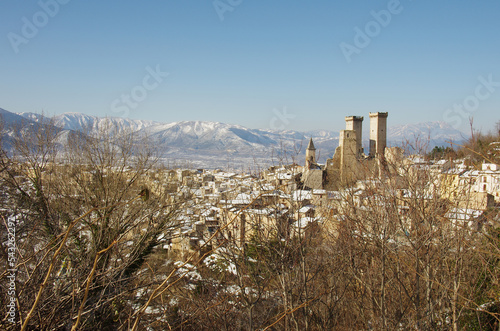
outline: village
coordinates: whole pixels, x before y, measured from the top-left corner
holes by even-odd
[[[333,158],[328,160],[326,165],[316,164],[314,143],[311,139],[307,148],[304,165],[292,164],[272,167],[262,172],[260,176],[216,170],[194,170],[180,169],[168,171],[170,195],[173,200],[187,199],[186,206],[177,218],[180,225],[170,239],[164,239],[163,248],[175,256],[185,257],[197,252],[201,255],[215,247],[212,243],[230,242],[242,248],[256,236],[262,238],[300,236],[323,229],[329,233],[335,233],[340,227],[347,208],[368,209],[373,207],[372,201],[378,193],[373,191],[375,187],[389,188],[402,217],[411,224],[411,219],[405,218],[415,192],[395,179],[399,176],[415,177],[424,172],[427,182],[422,189],[422,196],[416,197],[422,201],[443,200],[448,204],[442,216],[452,223],[459,222],[468,226],[473,231],[480,231],[484,223],[483,214],[500,203],[500,167],[496,164],[484,162],[479,170],[464,159],[426,160],[422,155],[405,155],[400,147],[385,147],[385,133],[387,113],[370,114],[375,121],[375,127],[370,154],[364,156],[360,137],[362,117],[346,117],[347,129],[341,132],[340,144]],[[334,172],[330,168],[333,163],[338,165]]]

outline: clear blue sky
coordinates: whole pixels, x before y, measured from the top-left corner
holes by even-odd
[[[500,1],[445,0],[441,1],[421,0],[380,1],[324,0],[310,1],[286,0],[221,0],[213,1],[159,0],[145,1],[49,0],[33,1],[1,0],[0,7],[0,107],[15,112],[31,111],[52,114],[79,112],[101,116],[120,116],[161,121],[206,120],[240,124],[254,128],[280,128],[300,130],[321,129],[341,130],[344,126],[344,115],[368,116],[368,112],[389,111],[389,125],[427,121],[446,121],[463,130],[467,130],[469,116],[473,116],[476,128],[490,131],[500,118]],[[158,68],[169,75],[150,76]],[[379,14],[378,22],[371,11]]]

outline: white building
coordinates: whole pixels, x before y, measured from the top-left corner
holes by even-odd
[[[494,196],[495,201],[500,201],[500,168],[497,164],[483,163],[481,171],[477,171],[476,188],[476,192],[485,192],[490,194]]]

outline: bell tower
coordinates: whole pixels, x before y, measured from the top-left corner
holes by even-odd
[[[313,164],[316,164],[316,151],[315,147],[313,143],[312,137],[311,137],[308,145],[306,151],[306,161],[305,165],[307,169],[310,169]]]

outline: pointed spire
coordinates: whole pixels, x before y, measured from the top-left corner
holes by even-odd
[[[311,137],[308,145],[307,150],[316,150],[313,143],[312,137]]]

